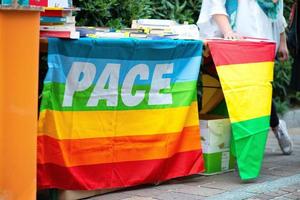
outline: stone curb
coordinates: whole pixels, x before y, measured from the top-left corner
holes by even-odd
[[[291,110],[284,114],[281,118],[281,119],[285,120],[286,123],[288,128],[300,128],[300,109],[293,109],[295,110]]]

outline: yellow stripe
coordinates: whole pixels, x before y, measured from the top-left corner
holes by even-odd
[[[258,63],[242,64],[221,66],[217,67],[218,74],[220,78],[229,113],[232,123],[270,115],[271,110],[272,88],[271,83],[270,83],[273,79],[273,70],[274,62],[264,62],[262,63]]]
[[[271,110],[272,88],[271,83],[263,85],[257,86],[250,86],[246,88],[243,87],[224,91],[225,96],[229,114],[232,123],[238,122],[270,115]]]
[[[228,89],[227,86],[231,87],[235,85],[240,85],[244,84],[249,85],[249,83],[256,84],[260,84],[263,82],[269,82],[273,80],[273,76],[274,62],[262,62],[260,63],[238,64],[232,65],[218,66],[217,69],[219,76],[221,76],[220,79],[222,86],[223,89]],[[222,84],[226,82],[225,86]]]
[[[90,138],[113,137],[143,135],[152,135],[159,134],[174,133],[182,131],[184,127],[194,126],[198,125],[197,103],[193,102],[190,107],[186,107],[163,109],[120,111],[83,111],[69,112],[46,110],[40,113],[39,128],[39,135],[47,135],[59,139],[79,139]]]

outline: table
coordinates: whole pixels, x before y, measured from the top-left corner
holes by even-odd
[[[125,187],[147,183],[160,182],[175,177],[198,173],[203,170],[203,162],[200,144],[196,96],[196,84],[202,52],[202,41],[115,39],[81,39],[77,41],[71,41],[54,39],[49,42],[49,71],[45,81],[40,118],[38,162],[39,176],[39,187],[44,188],[51,187],[75,190],[91,190],[105,188]],[[271,85],[274,61],[275,43],[261,41],[234,41],[212,40],[207,42],[212,54],[224,93],[233,129],[233,144],[241,178],[245,180],[256,178],[259,174],[268,131],[272,89]],[[53,157],[50,152],[57,152]],[[101,175],[95,174],[96,170]],[[256,104],[259,98],[260,104]],[[66,177],[62,181],[61,176]]]

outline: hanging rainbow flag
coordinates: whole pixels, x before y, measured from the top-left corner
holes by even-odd
[[[199,126],[197,110],[196,84],[200,66],[202,51],[202,41],[114,39],[82,39],[74,41],[54,39],[49,39],[48,61],[49,69],[45,79],[39,120],[38,149],[38,188],[56,188],[72,190],[89,190],[125,187],[148,183],[155,183],[178,177],[199,173],[204,170],[202,152],[200,144]]]
[[[272,97],[272,87],[271,82],[273,79],[273,72],[275,53],[275,43],[270,42],[236,41],[213,40],[208,42],[209,47],[215,64],[222,87],[228,109],[229,115],[231,121],[233,134],[233,146],[237,161],[240,177],[244,180],[254,179],[258,177],[261,167],[267,138],[270,125],[271,101]]]

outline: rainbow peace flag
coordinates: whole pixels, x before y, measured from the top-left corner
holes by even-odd
[[[233,138],[233,146],[237,161],[240,176],[242,180],[254,179],[258,177],[261,167],[267,138],[270,125],[271,102],[272,96],[272,87],[271,82],[273,79],[273,72],[275,53],[275,43],[270,42],[236,41],[213,40],[208,42],[209,47],[213,58],[222,87],[226,102],[232,126]]]
[[[202,151],[200,140],[196,93],[196,84],[200,66],[202,51],[202,41],[161,40],[113,39],[81,39],[76,41],[53,39],[49,39],[48,60],[49,69],[45,79],[39,119],[38,150],[38,188],[56,188],[72,190],[89,190],[125,187],[148,183],[155,183],[178,177],[196,174],[204,170]]]

